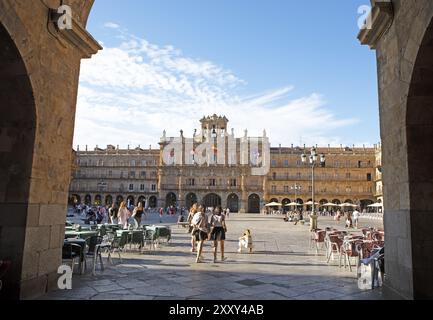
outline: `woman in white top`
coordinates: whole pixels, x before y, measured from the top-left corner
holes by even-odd
[[[196,263],[198,263],[202,262],[202,253],[203,249],[204,241],[206,241],[208,237],[208,220],[204,211],[205,210],[203,206],[199,206],[198,211],[194,216],[191,222],[192,225],[194,229],[193,234],[193,235],[198,243]]]
[[[227,228],[225,220],[225,215],[222,214],[222,207],[217,207],[214,212],[211,219],[211,238],[214,242],[214,263],[217,261],[218,241],[221,245],[221,261],[225,261],[226,259],[224,256],[224,245],[226,236]]]
[[[122,202],[119,209],[118,213],[119,225],[121,225],[123,229],[127,229],[128,225],[128,219],[130,218],[131,214],[129,210],[128,210],[126,206],[126,202]]]

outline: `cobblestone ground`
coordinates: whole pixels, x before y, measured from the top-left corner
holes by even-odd
[[[190,238],[185,229],[177,227],[174,222],[175,218],[164,218],[163,224],[172,226],[173,239],[169,245],[162,244],[153,251],[146,250],[142,253],[133,248],[122,254],[123,263],[114,258],[114,265],[109,265],[104,258],[106,268],[103,272],[98,270],[96,275],[73,275],[73,290],[52,292],[42,299],[105,300],[162,300],[177,299],[208,300],[212,299],[255,300],[300,300],[323,299],[363,300],[382,299],[381,290],[367,291],[360,291],[357,286],[355,267],[352,272],[338,267],[338,260],[328,265],[323,252],[316,254],[315,250],[309,248],[309,236],[308,227],[283,222],[282,217],[254,215],[231,215],[228,221],[228,230],[226,248],[227,261],[213,263],[210,241],[205,244],[204,263],[196,265],[194,256],[190,251]],[[237,254],[238,238],[247,227],[252,230],[254,245],[254,254]],[[335,222],[328,218],[319,218],[319,227],[334,226]],[[380,221],[361,220],[360,226],[381,226]],[[159,222],[158,217],[153,217],[153,222]],[[344,228],[343,221],[338,228]]]

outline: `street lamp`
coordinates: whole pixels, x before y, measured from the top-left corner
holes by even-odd
[[[315,176],[314,178],[315,167],[319,164],[321,165],[319,166],[324,166],[326,162],[326,158],[324,154],[320,154],[320,160],[316,148],[312,147],[309,158],[309,164],[311,165],[312,171],[312,213],[311,217],[312,221],[311,226],[311,230],[315,230],[317,227],[317,216],[315,212],[315,180],[314,182]],[[304,164],[307,164],[307,155],[302,153],[301,158],[301,159]]]
[[[295,192],[295,201],[293,201],[297,203],[297,191],[300,191],[302,189],[300,185],[296,184],[295,185],[291,187],[291,190]]]

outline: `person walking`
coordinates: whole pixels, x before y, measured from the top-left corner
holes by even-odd
[[[123,229],[127,229],[128,225],[128,219],[130,218],[131,214],[129,210],[128,211],[126,202],[122,202],[119,208],[118,215],[118,221],[119,225],[121,225]]]
[[[194,228],[193,224],[192,226],[192,221],[194,216],[198,211],[198,204],[193,204],[193,205],[190,210],[187,219],[188,224],[189,222],[189,230],[188,232],[191,236],[191,251],[192,253],[196,252],[196,246],[195,235],[193,234]]]
[[[202,254],[204,243],[208,238],[208,232],[209,234],[208,225],[208,219],[207,219],[204,207],[201,204],[198,208],[198,211],[194,216],[192,220],[192,224],[194,228],[194,231],[195,239],[198,243],[196,263],[200,263],[203,262],[202,259]]]
[[[358,229],[358,225],[360,213],[356,208],[353,213],[353,223],[355,228]]]
[[[109,210],[109,215],[110,223],[113,224],[117,224],[118,222],[117,215],[118,217],[118,209],[116,204],[114,203],[113,203]]]
[[[142,217],[144,213],[143,204],[140,202],[136,208],[134,209],[132,217],[137,221],[139,227],[140,225],[141,227],[141,223]]]
[[[210,238],[214,243],[214,263],[217,261],[218,243],[220,243],[221,249],[221,262],[226,260],[224,253],[227,228],[225,219],[225,215],[222,214],[222,208],[217,206],[211,219],[211,227]]]

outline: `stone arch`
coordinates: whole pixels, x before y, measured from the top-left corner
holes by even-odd
[[[185,198],[186,208],[189,210],[194,204],[198,203],[198,199],[196,194],[194,193],[188,193]]]
[[[331,201],[333,202],[332,203],[339,205],[341,204],[341,201],[339,199],[335,199]]]
[[[408,217],[410,224],[412,274],[413,278],[413,294],[415,298],[424,299],[433,299],[433,278],[429,272],[433,267],[433,261],[429,258],[433,249],[433,236],[430,230],[433,226],[433,205],[432,201],[433,175],[432,165],[433,161],[433,153],[431,147],[431,143],[433,135],[433,18],[430,18],[429,24],[420,43],[414,66],[407,98],[406,115],[407,161],[409,185],[404,190],[409,193],[409,203],[410,213]],[[385,205],[386,211],[389,206]],[[385,189],[390,187],[384,185]]]
[[[0,210],[4,211],[4,205],[14,212],[14,219],[5,222],[0,214],[1,236],[12,234],[8,228],[13,228],[13,236],[8,236],[8,239],[0,238],[0,260],[12,260],[12,268],[3,279],[3,287],[0,293],[0,298],[17,299],[32,299],[58,287],[55,280],[58,267],[61,263],[61,231],[65,223],[65,216],[60,213],[67,207],[71,165],[74,121],[81,58],[89,57],[100,49],[99,45],[84,29],[69,38],[70,33],[56,30],[53,23],[48,23],[50,12],[47,4],[42,1],[34,1],[29,5],[23,5],[22,1],[1,0],[0,5],[0,148],[1,157],[0,174],[2,178],[0,185]],[[84,27],[93,1],[71,0],[67,3],[72,6],[74,19]],[[54,241],[40,241],[42,234]],[[54,7],[56,1],[50,1]],[[11,155],[10,148],[15,149]],[[31,202],[31,210],[27,209]]]
[[[239,212],[239,197],[237,194],[233,193],[227,197],[227,208],[231,211],[229,212],[235,213]]]
[[[126,203],[127,201],[127,205],[131,206],[135,206],[135,197],[131,195],[130,194],[127,198]]]
[[[84,204],[89,205],[93,204],[92,203],[92,196],[89,194],[87,194],[84,198]]]
[[[251,213],[260,213],[260,199],[259,195],[255,194],[251,194],[248,198],[248,212]]]
[[[286,205],[291,203],[291,200],[287,198],[283,199],[281,203],[282,203],[283,207],[287,206]]]
[[[81,203],[81,198],[78,194],[74,194],[70,196],[69,204],[72,205],[77,205]]]
[[[220,196],[214,193],[209,193],[211,194],[207,194],[203,199],[203,204],[205,207],[206,208],[212,207],[214,208],[222,205],[222,200]]]
[[[365,209],[368,209],[368,206],[373,204],[374,202],[373,200],[369,199],[361,199],[360,202],[360,207],[361,211]]]
[[[113,203],[113,197],[111,195],[107,195],[105,198],[105,205],[107,206],[111,206]]]
[[[98,195],[95,196],[94,200],[94,204],[98,206],[102,205],[102,196],[98,194]]]
[[[5,26],[0,21],[0,148],[1,156],[0,175],[2,179],[0,186],[0,211],[13,211],[15,224],[11,222],[7,214],[0,214],[0,224],[2,231],[0,235],[0,260],[10,260],[13,266],[4,279],[4,286],[1,293],[6,292],[11,296],[19,296],[19,285],[22,269],[22,261],[24,254],[24,245],[26,234],[25,224],[15,225],[19,221],[25,221],[26,219],[29,200],[33,161],[33,154],[36,132],[36,105],[33,89],[24,60]],[[7,236],[9,229],[14,233],[13,237]]]
[[[146,202],[147,200],[145,196],[140,196],[137,201],[137,207],[139,203],[143,203],[142,204],[144,208],[146,206]]]
[[[120,205],[124,200],[124,197],[122,195],[118,195],[116,198],[116,203],[119,207]]]
[[[149,207],[153,209],[157,207],[158,203],[157,197],[155,196],[151,196],[149,199]]]
[[[166,207],[176,206],[177,202],[177,197],[175,193],[171,192],[166,195],[166,204],[165,202]]]

